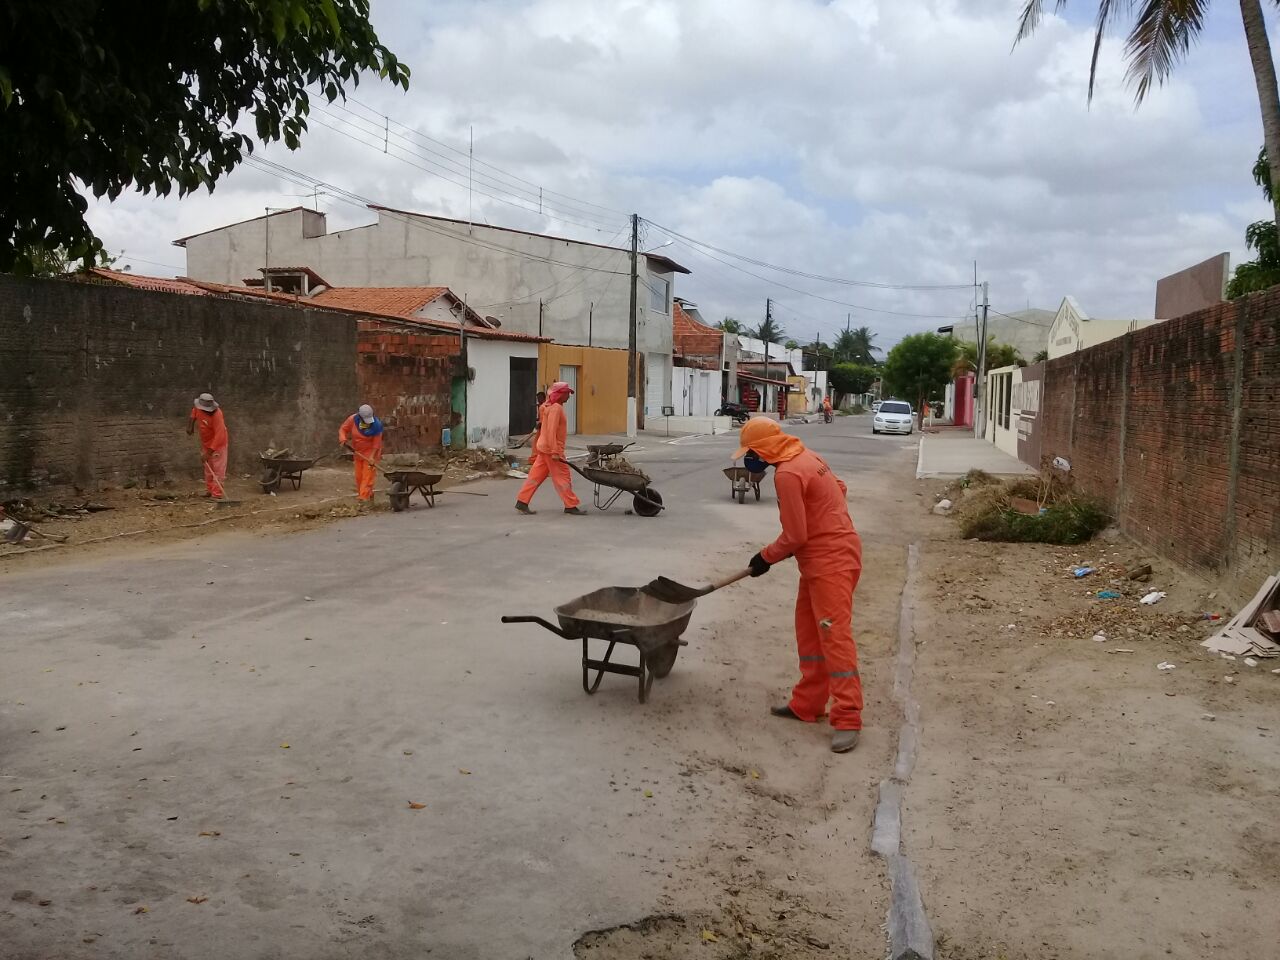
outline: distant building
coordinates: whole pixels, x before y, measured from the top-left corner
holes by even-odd
[[[989,311],[986,323],[988,340],[993,339],[998,343],[1012,345],[1026,362],[1033,362],[1037,353],[1047,349],[1050,328],[1055,318],[1055,312],[1043,309],[1029,308],[1006,315]],[[976,320],[968,318],[953,324],[938,328],[938,332],[952,337],[960,342],[978,343]]]
[[[1090,317],[1070,295],[1063,299],[1050,329],[1048,349],[1048,359],[1054,359],[1097,344],[1122,336],[1126,333],[1160,323],[1160,319],[1101,319]]]

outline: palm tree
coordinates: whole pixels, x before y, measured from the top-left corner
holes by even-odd
[[[878,362],[873,355],[882,351],[873,344],[877,335],[864,326],[853,330],[840,331],[833,348],[833,353],[838,361],[875,366]]]
[[[715,326],[726,333],[734,334],[738,334],[743,332],[740,322],[732,317],[727,316]]]
[[[768,343],[782,343],[786,336],[785,331],[772,317],[767,317],[759,326],[750,332],[750,336]]]
[[[1137,103],[1141,103],[1154,84],[1162,84],[1202,30],[1209,0],[1143,0],[1136,4],[1119,0],[1098,0],[1095,37],[1091,62],[1088,96],[1091,102],[1095,85],[1100,47],[1105,32],[1120,18],[1136,8],[1136,15],[1125,45],[1125,52],[1128,62],[1127,81],[1134,86]],[[1261,0],[1239,0],[1243,27],[1254,73],[1272,182],[1280,184],[1280,91],[1265,24]],[[1025,0],[1015,44],[1029,36],[1039,26],[1046,0]],[[1272,200],[1276,222],[1280,226],[1280,195]],[[1068,0],[1055,0],[1055,10],[1065,7]]]

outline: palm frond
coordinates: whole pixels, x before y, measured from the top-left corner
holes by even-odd
[[[1126,42],[1126,56],[1130,62],[1125,79],[1135,87],[1136,102],[1141,103],[1154,85],[1163,83],[1181,58],[1185,55],[1203,27],[1207,0],[1143,0],[1132,30]]]
[[[1014,45],[1030,36],[1038,27],[1043,16],[1044,8],[1044,0],[1027,0],[1019,19],[1019,27],[1015,38]],[[1066,7],[1068,0],[1055,0],[1054,11],[1058,12]],[[1280,4],[1280,0],[1275,1]]]
[[[1103,39],[1112,22],[1133,8],[1134,0],[1100,0],[1095,25],[1095,36],[1091,58],[1087,101],[1091,103],[1095,90],[1098,61]],[[1150,3],[1158,0],[1144,0]]]

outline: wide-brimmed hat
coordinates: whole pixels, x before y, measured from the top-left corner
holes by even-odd
[[[209,393],[203,393],[194,400],[194,405],[201,410],[211,413],[218,409],[219,405]]]

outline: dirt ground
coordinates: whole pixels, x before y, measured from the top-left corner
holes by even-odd
[[[228,475],[225,484],[227,504],[217,505],[205,495],[203,480],[169,482],[153,487],[110,488],[90,495],[63,490],[26,497],[36,510],[68,508],[87,503],[110,509],[46,518],[38,515],[32,521],[41,532],[68,539],[61,544],[30,534],[22,544],[0,543],[0,569],[25,569],[111,551],[129,551],[135,547],[180,541],[224,531],[263,533],[301,529],[370,511],[389,511],[385,478],[377,483],[373,504],[362,508],[355,499],[352,469],[349,464],[319,465],[304,472],[298,491],[285,479],[277,492],[264,493],[255,474]],[[445,473],[436,490],[449,489],[469,481],[504,474],[508,463],[478,450],[453,459],[447,464],[440,460],[425,461],[427,466]],[[413,456],[391,457],[384,466],[416,460]],[[417,510],[426,504],[415,494],[411,506]]]
[[[1280,939],[1280,911],[1274,897],[1280,878],[1280,673],[1280,660],[1227,660],[1197,645],[1216,627],[1203,614],[1235,612],[1207,585],[1122,542],[1061,547],[960,542],[949,519],[928,517],[917,622],[921,643],[915,690],[924,718],[923,747],[908,798],[906,841],[920,877],[942,956],[956,960],[1029,960],[1042,958],[1272,956]],[[1124,572],[1146,562],[1155,567],[1150,582],[1130,582]],[[1158,605],[1142,606],[1137,599],[1152,589],[1169,593]],[[1072,568],[1098,566],[1098,573],[1076,580]],[[1122,592],[1120,600],[1097,599],[1096,590]]]

